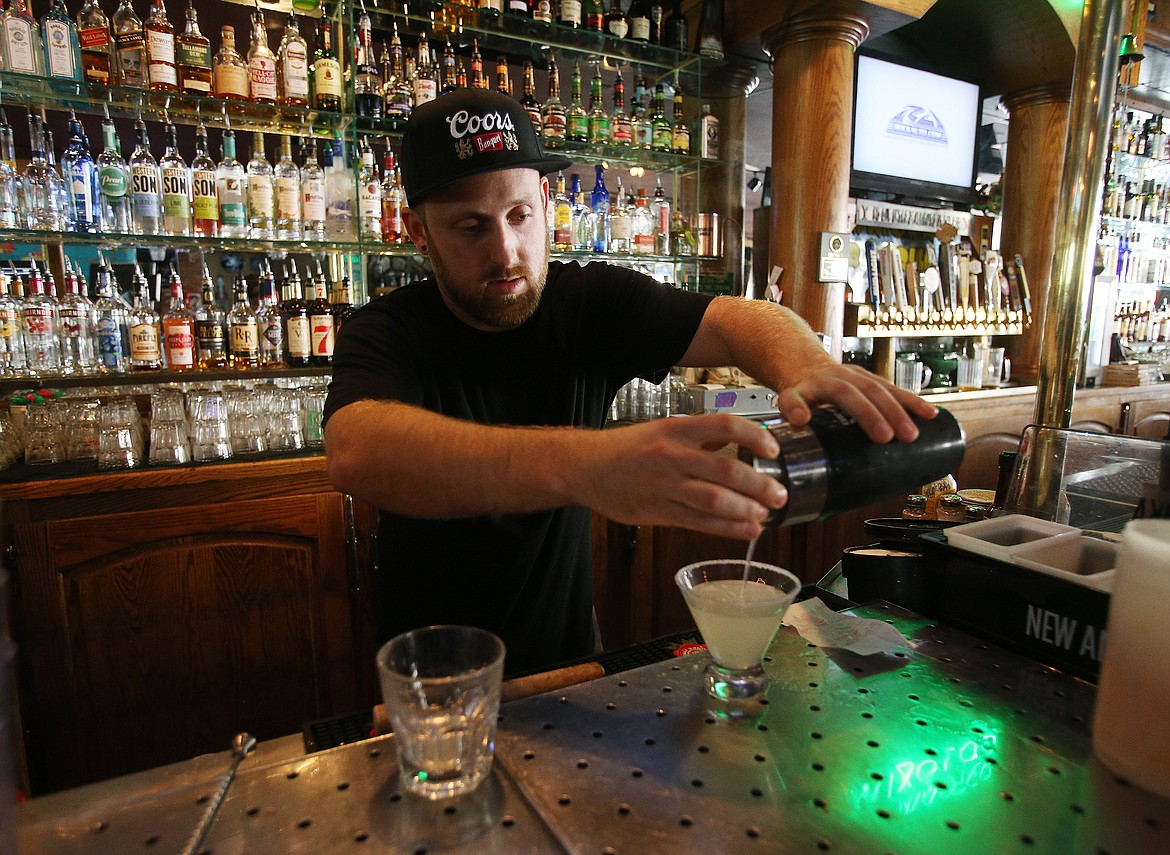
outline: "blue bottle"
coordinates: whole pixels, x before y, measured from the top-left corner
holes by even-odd
[[[590,216],[593,227],[593,252],[608,253],[610,220],[610,196],[604,182],[604,168],[603,164],[597,164],[595,168],[596,174],[596,183],[591,192],[591,212]]]

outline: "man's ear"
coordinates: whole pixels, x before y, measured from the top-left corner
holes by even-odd
[[[411,240],[419,251],[425,253],[427,249],[427,244],[424,223],[418,212],[414,208],[406,207],[402,211],[402,218],[403,224]]]

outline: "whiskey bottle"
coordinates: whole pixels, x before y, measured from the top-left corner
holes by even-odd
[[[204,262],[202,277],[202,297],[200,305],[195,314],[195,327],[198,363],[198,367],[203,370],[214,370],[228,366],[227,339],[227,328],[225,312],[217,303],[214,283]]]
[[[534,67],[532,60],[525,60],[523,68],[523,91],[521,102],[533,124],[536,133],[538,137],[542,134],[542,114],[541,105],[537,99],[535,93]]]
[[[158,164],[150,150],[150,141],[145,123],[139,118],[137,122],[137,145],[130,159],[131,183],[131,200],[134,229],[134,234],[163,234],[160,192],[160,177]]]
[[[213,69],[213,88],[216,97],[246,101],[250,96],[248,67],[236,47],[234,27],[226,25],[221,28],[221,47],[215,57]]]
[[[246,278],[237,274],[234,290],[234,299],[228,315],[229,347],[229,355],[231,367],[242,370],[253,369],[259,367],[259,334],[257,317],[249,302]]]
[[[316,139],[302,137],[301,146],[303,164],[301,168],[302,224],[303,237],[307,240],[324,241],[326,237],[326,204],[324,174],[318,159]]]
[[[178,92],[178,80],[176,62],[176,48],[174,28],[168,18],[163,0],[152,0],[151,10],[144,27],[148,65],[149,88],[154,91]]]
[[[174,124],[168,121],[165,127],[166,141],[166,148],[159,162],[159,170],[161,175],[163,224],[167,235],[182,236],[191,234],[191,200],[190,171],[178,148],[177,130]]]
[[[262,132],[253,132],[252,156],[247,166],[247,180],[248,236],[253,239],[272,239],[274,235],[275,202],[273,169],[266,156],[264,136]]]
[[[188,0],[184,31],[176,36],[176,58],[178,69],[179,88],[186,94],[208,96],[212,91],[212,60],[210,39],[202,34],[193,0]]]
[[[291,137],[283,134],[280,138],[280,153],[278,161],[273,171],[275,199],[275,237],[279,240],[300,240],[302,236],[302,194],[301,173],[292,156]]]
[[[605,145],[610,143],[612,139],[610,117],[605,109],[603,101],[603,81],[598,64],[591,82],[591,91],[589,117],[589,142],[593,145]]]
[[[131,371],[156,371],[164,368],[165,364],[161,341],[160,319],[152,304],[149,292],[149,283],[136,264],[133,280],[135,286],[133,303],[128,318],[128,326],[130,350],[129,365]]]
[[[248,55],[250,100],[255,103],[270,104],[277,104],[276,59],[268,44],[265,18],[258,4],[253,15],[252,35]]]
[[[624,101],[624,82],[620,68],[616,75],[613,92],[614,104],[611,120],[611,134],[613,144],[625,147],[633,146],[633,127],[630,115],[626,111]]]
[[[259,303],[256,313],[257,319],[259,351],[259,360],[261,367],[276,368],[284,366],[284,327],[282,314],[278,303],[275,277],[269,262],[261,276]]]
[[[133,8],[130,0],[122,0],[113,17],[113,33],[117,58],[118,76],[118,84],[125,87],[147,88],[149,82],[146,49],[146,39],[142,22]]]
[[[97,0],[86,0],[78,13],[78,26],[82,68],[85,82],[103,85],[111,85],[115,83],[113,46],[109,20],[101,8]]]
[[[279,101],[283,106],[308,106],[310,93],[307,44],[304,37],[300,34],[295,14],[291,10],[278,51],[278,85]]]
[[[247,200],[247,175],[244,167],[236,158],[236,141],[234,132],[229,128],[223,132],[221,152],[221,160],[216,167],[216,190],[219,204],[220,226],[220,236],[230,238],[248,237]]]
[[[564,107],[560,100],[559,93],[559,74],[556,63],[555,56],[550,55],[548,71],[548,95],[544,104],[541,109],[541,124],[542,134],[545,139],[563,141],[566,135],[566,116]]]
[[[208,153],[208,140],[206,128],[201,120],[196,129],[195,155],[191,163],[192,225],[192,233],[199,236],[216,237],[220,235],[220,211],[217,181],[217,166]]]
[[[313,106],[320,110],[337,111],[341,110],[342,79],[340,66],[333,43],[333,27],[328,15],[322,15],[319,32],[319,43],[315,53],[311,71]]]
[[[354,94],[354,108],[357,115],[373,118],[381,118],[383,110],[382,83],[375,61],[371,21],[363,2],[356,26],[356,37],[353,74]]]
[[[301,278],[294,265],[291,274],[286,276],[282,284],[282,296],[281,311],[284,324],[283,344],[284,348],[284,361],[291,367],[306,367],[311,364],[312,350],[312,338],[307,305],[303,298]]]
[[[327,366],[332,365],[335,340],[335,331],[333,309],[328,299],[328,282],[318,259],[316,274],[311,281],[312,293],[307,306],[311,332],[312,358],[312,365]]]
[[[553,20],[553,4],[552,0],[531,0],[531,16],[533,20],[545,24],[552,24]]]
[[[182,372],[194,370],[197,366],[196,353],[195,318],[185,303],[182,283],[177,270],[172,267],[169,281],[171,297],[169,308],[161,318],[162,337],[167,366],[172,371]]]
[[[102,123],[103,150],[97,159],[98,181],[100,192],[101,231],[108,233],[130,234],[134,231],[131,202],[131,172],[120,151],[120,144],[115,126],[107,111]]]
[[[49,10],[41,19],[41,27],[43,38],[45,74],[48,78],[78,82],[82,80],[82,67],[77,26],[67,13],[63,0],[53,0]]]
[[[699,155],[704,158],[718,159],[720,155],[719,119],[712,113],[709,104],[703,104],[698,125],[698,131]]]
[[[351,280],[347,277],[343,277],[340,284],[332,291],[331,300],[334,317],[335,330],[340,330],[347,319],[352,315],[356,308],[353,304],[353,290]]]
[[[44,63],[44,50],[40,26],[29,10],[25,0],[12,0],[8,7],[0,16],[0,46],[6,69],[10,71],[33,75],[43,75]]]
[[[574,69],[571,76],[571,87],[570,104],[567,116],[568,140],[576,142],[589,142],[590,118],[582,105],[581,98],[581,92],[582,78],[579,63],[574,63]]]

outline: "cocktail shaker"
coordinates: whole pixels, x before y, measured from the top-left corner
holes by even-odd
[[[896,495],[917,491],[921,486],[955,471],[962,460],[966,445],[962,429],[952,414],[941,407],[933,420],[912,417],[920,433],[914,442],[875,443],[869,439],[856,421],[833,406],[814,407],[809,424],[798,428],[779,415],[752,418],[771,432],[781,448],[777,458],[760,458],[741,445],[738,458],[783,483],[788,492],[788,503],[773,512],[766,522],[769,526],[798,524],[824,518]]]

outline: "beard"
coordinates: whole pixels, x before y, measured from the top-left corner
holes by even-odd
[[[547,276],[547,263],[543,264],[538,272],[525,265],[487,270],[469,284],[460,284],[467,281],[466,277],[452,272],[452,268],[434,248],[434,243],[428,255],[437,282],[443,295],[461,312],[478,323],[494,330],[505,331],[517,328],[533,316],[539,304]],[[526,280],[527,286],[520,294],[494,295],[483,283],[522,277]]]

